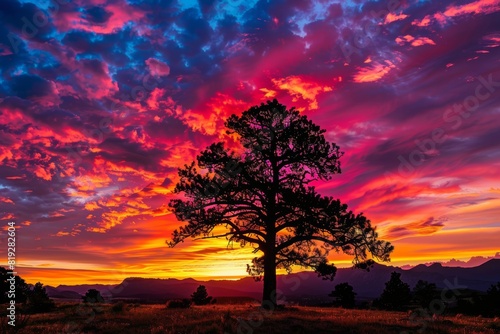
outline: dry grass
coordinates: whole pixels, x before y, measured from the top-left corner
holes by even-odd
[[[80,304],[59,304],[56,311],[44,314],[32,315],[27,326],[17,332],[29,334],[78,333],[101,333],[106,334],[147,333],[190,334],[203,333],[207,334],[232,333],[274,333],[278,334],[329,333],[416,333],[421,329],[420,333],[500,333],[500,319],[477,318],[464,316],[458,317],[441,317],[435,320],[429,319],[411,319],[407,313],[364,310],[348,310],[332,308],[295,307],[268,313],[255,305],[212,305],[187,309],[166,309],[164,305],[125,305],[121,311],[112,310],[112,305],[104,305],[94,308]]]

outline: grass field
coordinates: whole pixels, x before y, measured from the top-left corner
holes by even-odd
[[[122,310],[109,304],[104,304],[94,308],[76,303],[60,303],[53,312],[42,314],[31,315],[24,328],[18,329],[18,333],[48,334],[61,333],[142,333],[183,333],[187,334],[206,333],[278,333],[282,334],[323,333],[459,333],[500,333],[500,320],[483,318],[459,316],[434,319],[410,319],[408,313],[365,310],[348,310],[336,308],[291,307],[284,310],[277,310],[273,312],[262,310],[256,305],[212,305],[187,309],[166,309],[164,305],[151,305],[125,304]],[[6,321],[2,318],[2,329],[5,333]],[[17,319],[18,324],[23,319]]]

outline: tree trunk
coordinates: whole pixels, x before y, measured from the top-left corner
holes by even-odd
[[[276,295],[276,290],[277,286],[276,279],[276,264],[275,262],[276,256],[273,249],[272,251],[266,252],[264,259],[264,279],[263,290],[262,307],[266,309],[275,309],[277,304]]]

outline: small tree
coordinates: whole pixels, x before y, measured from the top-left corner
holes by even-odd
[[[197,305],[206,305],[210,303],[212,299],[212,297],[208,295],[206,288],[204,285],[200,285],[195,292],[191,295],[191,299],[194,304]]]
[[[29,291],[27,299],[28,311],[35,313],[41,312],[45,312],[49,311],[54,308],[55,304],[48,296],[45,288],[42,283],[38,282],[34,285],[32,290]]]
[[[428,308],[430,304],[438,295],[438,291],[436,286],[434,283],[430,283],[426,281],[419,280],[413,290],[413,301],[419,306],[423,308]]]
[[[380,298],[379,303],[382,308],[390,310],[403,310],[407,308],[411,298],[410,288],[408,284],[403,282],[400,278],[401,274],[396,272],[392,272],[391,277],[389,281],[385,283],[385,288]]]
[[[104,298],[103,298],[98,290],[94,289],[90,289],[86,292],[85,296],[82,297],[84,302],[87,303],[102,303],[104,302]]]
[[[329,294],[330,297],[334,297],[336,300],[336,304],[345,308],[351,308],[355,306],[355,298],[356,294],[353,290],[353,287],[346,282],[342,283],[335,286],[335,290],[333,291]]]

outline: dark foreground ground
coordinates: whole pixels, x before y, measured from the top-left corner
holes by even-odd
[[[255,305],[214,305],[195,307],[188,309],[166,309],[164,305],[152,305],[124,304],[123,308],[107,304],[92,307],[79,303],[60,303],[54,312],[32,315],[28,318],[20,317],[16,319],[18,333],[48,334],[61,333],[107,333],[111,334],[140,333],[166,333],[171,334],[184,333],[188,334],[205,333],[217,334],[222,333],[267,333],[299,334],[308,333],[396,333],[400,334],[419,333],[500,333],[500,319],[493,319],[461,316],[430,318],[415,318],[407,313],[365,310],[350,310],[334,308],[291,307],[284,310],[266,311]],[[5,333],[6,321],[2,318],[2,332]]]

